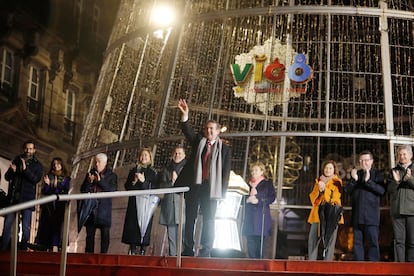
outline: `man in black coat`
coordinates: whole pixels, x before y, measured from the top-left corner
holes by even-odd
[[[181,209],[180,208],[180,194],[165,194],[161,202],[161,207],[159,223],[166,226],[168,235],[169,245],[169,256],[177,256],[177,247],[178,227]],[[160,183],[160,188],[171,188],[174,184],[186,163],[186,157],[184,148],[181,146],[176,146],[173,151],[171,160],[162,169],[159,175]]]
[[[351,194],[352,202],[352,219],[354,239],[353,246],[354,260],[361,261],[365,261],[364,252],[364,240],[368,241],[368,261],[379,261],[380,257],[379,244],[380,203],[380,197],[385,194],[384,177],[383,173],[371,167],[374,161],[372,153],[368,151],[364,151],[360,153],[359,158],[361,169],[353,169],[351,172],[351,183],[344,189]]]
[[[8,193],[7,197],[11,205],[27,202],[35,199],[36,193],[36,186],[42,178],[43,172],[43,167],[39,160],[35,156],[36,151],[34,142],[30,141],[26,141],[23,145],[24,153],[16,157],[11,164],[5,175],[5,179],[9,182]],[[27,243],[30,236],[32,213],[34,211],[34,207],[21,210],[22,220],[22,233],[23,233],[20,245],[20,250],[27,250]],[[11,229],[16,215],[12,213],[5,216],[2,240],[1,250],[6,250],[10,247]]]
[[[203,134],[196,134],[188,122],[189,110],[186,100],[180,99],[178,105],[181,112],[181,120],[180,125],[183,132],[192,148],[190,157],[176,181],[175,186],[189,186],[190,190],[185,194],[186,214],[183,255],[188,256],[193,256],[194,236],[194,226],[197,215],[199,206],[203,217],[203,224],[201,236],[201,249],[198,256],[205,257],[209,257],[214,242],[215,226],[215,216],[217,205],[217,201],[225,197],[227,190],[229,180],[231,165],[231,148],[219,138],[220,130],[220,126],[217,122],[210,120],[205,124]]]
[[[101,234],[101,248],[100,253],[107,253],[109,247],[110,235],[110,229],[112,221],[112,198],[91,199],[96,202],[96,203],[92,209],[82,213],[86,215],[85,227],[86,225],[86,240],[85,253],[93,253],[95,245],[95,237],[96,229],[100,228]],[[86,176],[80,190],[83,193],[110,192],[117,190],[117,175],[111,170],[107,164],[108,156],[103,153],[98,153],[95,158],[95,167]],[[87,208],[88,204],[84,204],[82,208]]]

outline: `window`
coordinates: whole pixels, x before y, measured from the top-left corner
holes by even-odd
[[[65,115],[66,118],[71,121],[74,121],[74,117],[75,99],[75,94],[72,90],[68,89],[67,92],[66,102]]]
[[[9,103],[9,104],[13,103],[17,96],[15,92],[12,88],[13,82],[13,52],[5,48],[0,48],[0,101],[5,103]]]
[[[13,53],[9,50],[4,48],[1,50],[0,67],[0,78],[1,86],[3,89],[4,85],[8,85],[10,87],[12,86],[13,66]]]
[[[39,71],[36,67],[32,66],[30,66],[29,79],[28,91],[27,104],[28,111],[33,114],[39,114],[40,110],[39,97]]]
[[[65,116],[64,121],[64,129],[66,134],[73,139],[74,135],[75,127],[74,119],[75,103],[75,92],[71,89],[67,89],[66,92]]]

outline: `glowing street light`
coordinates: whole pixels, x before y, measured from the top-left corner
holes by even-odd
[[[161,27],[166,27],[171,26],[175,19],[175,13],[174,9],[167,5],[163,4],[164,5],[158,5],[153,8],[150,19],[150,22],[155,25]]]

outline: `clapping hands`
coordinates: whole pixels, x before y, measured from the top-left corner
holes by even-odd
[[[99,182],[101,178],[99,173],[97,173],[99,172],[95,170],[94,172],[90,172],[88,175],[88,179],[89,183],[94,183],[92,182],[97,181]]]
[[[398,170],[392,170],[392,173],[394,181],[398,184],[402,181],[400,174]],[[403,178],[404,181],[408,181],[409,179],[412,175],[412,170],[408,168],[406,171],[406,172]]]

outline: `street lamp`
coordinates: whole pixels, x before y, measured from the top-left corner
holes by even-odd
[[[154,26],[157,26],[161,28],[164,28],[172,25],[175,19],[175,13],[174,9],[170,6],[165,4],[161,4],[159,5],[155,5],[151,12],[150,21]]]

